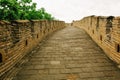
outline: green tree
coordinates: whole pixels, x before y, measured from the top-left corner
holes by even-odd
[[[44,8],[41,8],[39,11],[41,15],[40,17],[39,15],[40,18],[49,20],[53,20],[55,18],[53,17],[52,16],[49,12],[48,14]]]
[[[17,0],[0,0],[0,15],[3,15],[1,16],[0,17],[0,19],[5,20],[14,20],[19,19],[19,3],[18,5]]]
[[[0,20],[16,20],[20,19],[25,20],[26,19],[30,20],[35,19],[42,19],[53,20],[54,18],[50,13],[46,12],[47,11],[43,8],[36,10],[36,6],[37,4],[32,2],[32,0],[0,0],[0,15],[3,15],[1,16],[0,16]]]
[[[31,11],[32,12],[36,11],[36,3],[32,3],[32,0],[21,0],[20,2],[19,0],[20,10],[20,19],[30,19],[31,16],[29,15]]]

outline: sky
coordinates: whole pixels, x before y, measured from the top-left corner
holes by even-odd
[[[39,8],[44,7],[48,13],[50,13],[57,19],[67,22],[72,22],[74,20],[79,20],[86,16],[94,15],[99,16],[120,16],[120,0],[33,0],[33,2],[37,3],[37,9],[41,9]]]

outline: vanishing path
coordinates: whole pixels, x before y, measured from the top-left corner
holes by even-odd
[[[22,68],[18,73],[14,80],[120,80],[120,70],[116,67],[114,63],[106,57],[104,53],[88,35],[84,30],[72,27],[67,27],[63,29],[59,31],[58,31],[51,35],[45,40],[43,45],[42,46],[38,46],[38,50],[32,55],[31,56],[30,60],[26,64],[22,65]]]

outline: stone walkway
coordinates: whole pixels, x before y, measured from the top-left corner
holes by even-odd
[[[32,55],[31,56],[30,60],[26,64],[22,65],[22,69],[21,69],[13,80],[120,80],[120,70],[116,67],[112,61],[107,58],[102,50],[95,44],[84,30],[72,27],[68,27],[56,32],[49,37],[49,38],[45,40],[44,44],[42,46],[38,46],[39,49]]]

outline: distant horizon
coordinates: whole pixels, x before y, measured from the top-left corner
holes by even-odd
[[[83,18],[84,17],[92,15],[101,16],[120,16],[120,8],[119,10],[120,4],[120,0],[50,0],[52,1],[48,0],[34,0],[32,1],[37,3],[37,9],[41,9],[39,8],[43,7],[57,19],[62,20],[66,22],[72,22],[72,20],[79,20]]]

